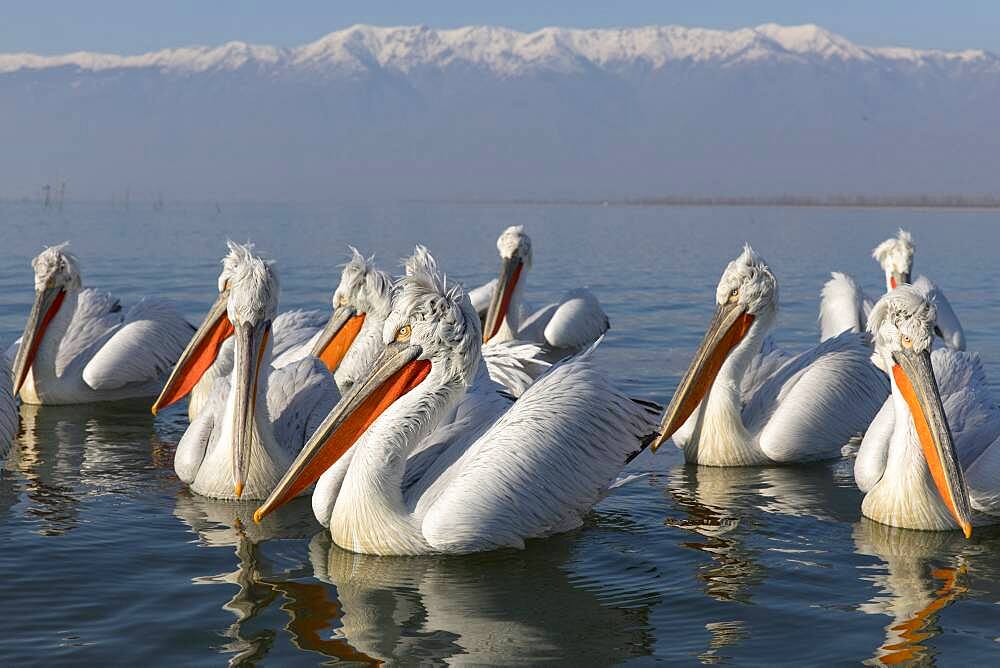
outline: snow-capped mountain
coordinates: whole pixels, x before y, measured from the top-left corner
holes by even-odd
[[[604,197],[673,194],[889,193],[981,193],[997,191],[1000,141],[1000,57],[984,51],[955,52],[863,47],[813,25],[787,27],[769,24],[735,31],[674,27],[585,30],[550,28],[527,34],[495,26],[454,29],[351,27],[294,49],[232,42],[218,47],[180,48],[130,56],[81,52],[57,56],[0,53],[0,195],[31,191],[41,183],[67,178],[77,194],[99,196],[123,187],[166,191],[178,197]]]

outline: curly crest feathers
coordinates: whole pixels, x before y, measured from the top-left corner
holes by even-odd
[[[909,231],[899,228],[896,237],[888,239],[879,244],[872,252],[872,258],[879,262],[883,269],[900,273],[910,273],[914,252],[914,246],[912,236]]]
[[[223,271],[220,277],[220,291],[228,284],[230,290],[228,305],[229,318],[235,324],[247,322],[258,322],[274,318],[276,314],[280,285],[273,263],[256,254],[254,245],[250,243],[240,245],[232,241],[227,241],[229,252],[223,259]]]
[[[868,319],[867,328],[872,335],[876,351],[872,361],[882,368],[879,358],[901,348],[900,338],[906,337],[915,351],[929,350],[932,343],[937,315],[937,310],[933,300],[928,298],[917,289],[905,283],[886,294],[874,305]]]
[[[386,317],[391,307],[392,280],[388,273],[376,268],[374,255],[366,257],[355,247],[348,246],[352,258],[343,266],[340,282],[333,296],[333,308],[344,305],[350,305],[359,313],[369,314],[381,319]]]
[[[32,260],[32,265],[35,275],[35,290],[41,290],[47,287],[64,287],[77,288],[81,287],[81,281],[78,258],[68,251],[69,242],[65,241],[60,244],[54,245],[46,248]]]
[[[399,280],[394,293],[392,311],[386,321],[383,336],[385,343],[390,342],[405,323],[412,327],[412,341],[424,347],[424,357],[444,366],[447,373],[457,376],[467,385],[473,381],[480,362],[482,333],[479,319],[467,295],[459,284],[448,285],[447,278],[438,272],[436,262],[427,250],[423,247],[419,263],[407,264],[407,275]]]

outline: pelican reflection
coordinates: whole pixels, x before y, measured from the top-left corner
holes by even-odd
[[[649,655],[653,641],[647,618],[647,608],[620,609],[602,604],[597,594],[573,584],[567,570],[574,544],[572,537],[555,537],[529,545],[525,551],[500,551],[460,557],[385,557],[352,553],[335,546],[324,531],[313,538],[308,549],[316,578],[335,585],[342,612],[336,634],[365,655],[382,661],[406,663],[453,661],[465,664],[489,665],[538,662],[556,659],[569,665],[610,665],[628,657]]]
[[[933,658],[932,640],[942,632],[937,620],[942,611],[968,593],[969,565],[982,548],[969,543],[960,532],[922,531],[896,528],[863,518],[855,525],[853,534],[857,553],[878,557],[885,566],[861,578],[872,583],[879,592],[868,601],[858,606],[858,610],[867,614],[888,616],[892,620],[885,627],[885,640],[875,651],[872,662],[880,664],[921,663]]]
[[[278,631],[273,628],[250,630],[251,623],[260,621],[263,613],[276,605],[289,618],[284,628],[293,644],[300,649],[350,662],[373,663],[370,658],[358,652],[345,641],[325,638],[340,616],[340,607],[333,591],[325,585],[296,579],[306,577],[311,573],[304,562],[297,568],[282,571],[263,554],[262,545],[271,540],[304,539],[321,530],[313,518],[308,498],[298,499],[279,510],[268,523],[254,524],[252,517],[258,502],[213,499],[195,494],[185,488],[178,492],[174,514],[192,529],[204,547],[233,547],[236,558],[235,570],[193,579],[194,584],[225,585],[236,590],[221,606],[236,619],[220,633],[228,640],[217,649],[228,656],[230,665],[253,663],[267,655],[277,639]]]

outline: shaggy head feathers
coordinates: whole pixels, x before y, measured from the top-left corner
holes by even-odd
[[[352,258],[343,266],[340,282],[333,296],[333,309],[343,306],[351,306],[357,313],[370,315],[382,319],[387,316],[391,307],[392,291],[392,281],[389,274],[376,268],[374,262],[374,255],[366,258],[354,246],[349,246]]]
[[[893,352],[902,350],[901,337],[906,336],[912,343],[912,350],[919,352],[930,349],[937,315],[935,305],[918,290],[909,285],[902,285],[883,296],[873,307],[866,326],[873,337],[876,353],[872,360],[881,367],[879,356],[887,360]]]
[[[895,238],[891,238],[881,243],[873,250],[872,257],[879,262],[883,269],[901,274],[910,274],[911,270],[914,252],[914,247],[911,234],[907,231],[900,228]]]
[[[480,362],[482,337],[480,321],[468,297],[459,284],[449,286],[446,278],[436,271],[436,263],[427,251],[419,246],[413,257],[421,256],[421,262],[407,264],[407,275],[396,284],[392,308],[383,330],[383,343],[388,344],[394,340],[400,328],[408,324],[412,327],[410,342],[423,348],[422,359],[430,359],[435,366],[444,367],[445,373],[458,378],[467,385],[473,381]]]
[[[69,241],[46,248],[31,261],[35,276],[35,290],[42,290],[48,287],[81,288],[81,280],[78,261],[76,257],[68,251]]]
[[[223,260],[224,271],[220,277],[220,288],[224,288],[223,277],[228,281],[230,290],[227,307],[228,317],[233,324],[256,324],[266,320],[273,320],[276,315],[280,288],[278,278],[272,263],[255,254],[253,244],[242,245],[228,240],[229,253]]]
[[[722,276],[717,288],[716,301],[721,305],[728,301],[733,290],[738,290],[738,301],[745,306],[748,313],[754,314],[770,306],[776,307],[778,294],[777,281],[763,258],[754,251],[747,243],[738,257],[729,263]]]
[[[524,231],[522,225],[511,226],[504,230],[497,241],[497,248],[502,259],[508,259],[514,257],[520,258],[526,269],[530,269],[532,262],[532,249],[530,237]]]

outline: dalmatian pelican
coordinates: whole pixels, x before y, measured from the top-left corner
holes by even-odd
[[[277,312],[279,285],[274,267],[253,253],[249,247],[238,247],[240,258],[232,267],[227,293],[226,316],[233,328],[233,369],[229,375],[216,378],[210,400],[185,432],[175,452],[174,467],[178,477],[200,495],[221,499],[265,499],[308,437],[340,397],[332,377],[317,359],[310,356],[279,368],[272,367],[273,345],[271,330]],[[189,360],[182,358],[178,364],[187,364]]]
[[[804,462],[837,458],[851,437],[862,434],[888,393],[885,377],[869,361],[870,350],[860,334],[846,332],[792,358],[775,349],[766,337],[776,318],[778,303],[778,284],[766,262],[748,245],[724,270],[716,291],[716,313],[691,364],[684,375],[662,419],[660,435],[653,445],[654,449],[671,436],[687,462],[715,466],[736,466]]]
[[[856,483],[863,492],[862,513],[877,522],[903,528],[926,530],[962,530],[968,538],[974,525],[1000,524],[1000,413],[989,391],[979,356],[943,348],[930,352],[936,317],[935,304],[915,286],[902,284],[875,303],[867,325],[875,346],[873,361],[890,376],[891,394],[867,431],[859,449],[854,470]]]
[[[165,383],[152,407],[153,415],[190,395],[188,410],[189,419],[194,420],[212,396],[215,381],[230,374],[233,367],[233,336],[235,329],[228,316],[228,308],[232,277],[254,250],[253,244],[242,245],[227,240],[228,252],[222,259],[222,270],[218,278],[218,296],[195,333],[191,336],[181,357],[182,362],[176,365]],[[310,353],[312,343],[318,336],[325,319],[318,311],[291,310],[278,315],[271,324],[273,347],[272,367],[281,367],[300,360]]]
[[[483,341],[491,345],[513,340],[527,341],[543,346],[549,350],[550,360],[556,360],[568,353],[578,351],[595,341],[609,329],[610,323],[597,298],[586,287],[569,291],[560,302],[550,304],[530,314],[523,295],[533,259],[531,240],[520,225],[506,228],[496,242],[501,260],[500,274],[498,278],[470,292],[470,297],[483,322]]]
[[[146,297],[125,312],[118,300],[107,293],[83,288],[77,257],[68,252],[68,242],[47,248],[32,261],[35,278],[35,299],[15,355],[12,372],[13,393],[29,404],[74,404],[155,396],[193,330],[168,301]]]
[[[443,439],[420,476],[407,476],[413,450],[455,410],[482,369],[482,332],[478,316],[460,285],[450,285],[438,274],[415,270],[400,281],[382,332],[381,347],[366,377],[358,381],[322,423],[254,517],[257,522],[308,487],[348,452],[352,456],[326,522],[334,542],[349,551],[377,555],[456,554],[524,546],[524,541],[576,528],[628,459],[641,448],[654,427],[653,415],[614,388],[585,353],[553,368],[532,386],[477,438],[464,439],[464,429],[457,429],[450,441]]]
[[[845,331],[863,332],[872,307],[872,301],[866,296],[852,276],[834,271],[822,291],[820,318],[821,340],[825,340]],[[900,229],[896,237],[885,240],[873,250],[872,256],[883,268],[887,293],[901,285],[910,283],[914,252],[913,236],[906,230]],[[922,274],[911,284],[936,303],[938,315],[935,334],[942,339],[946,346],[955,350],[965,350],[966,345],[963,328],[949,302],[941,289]]]

